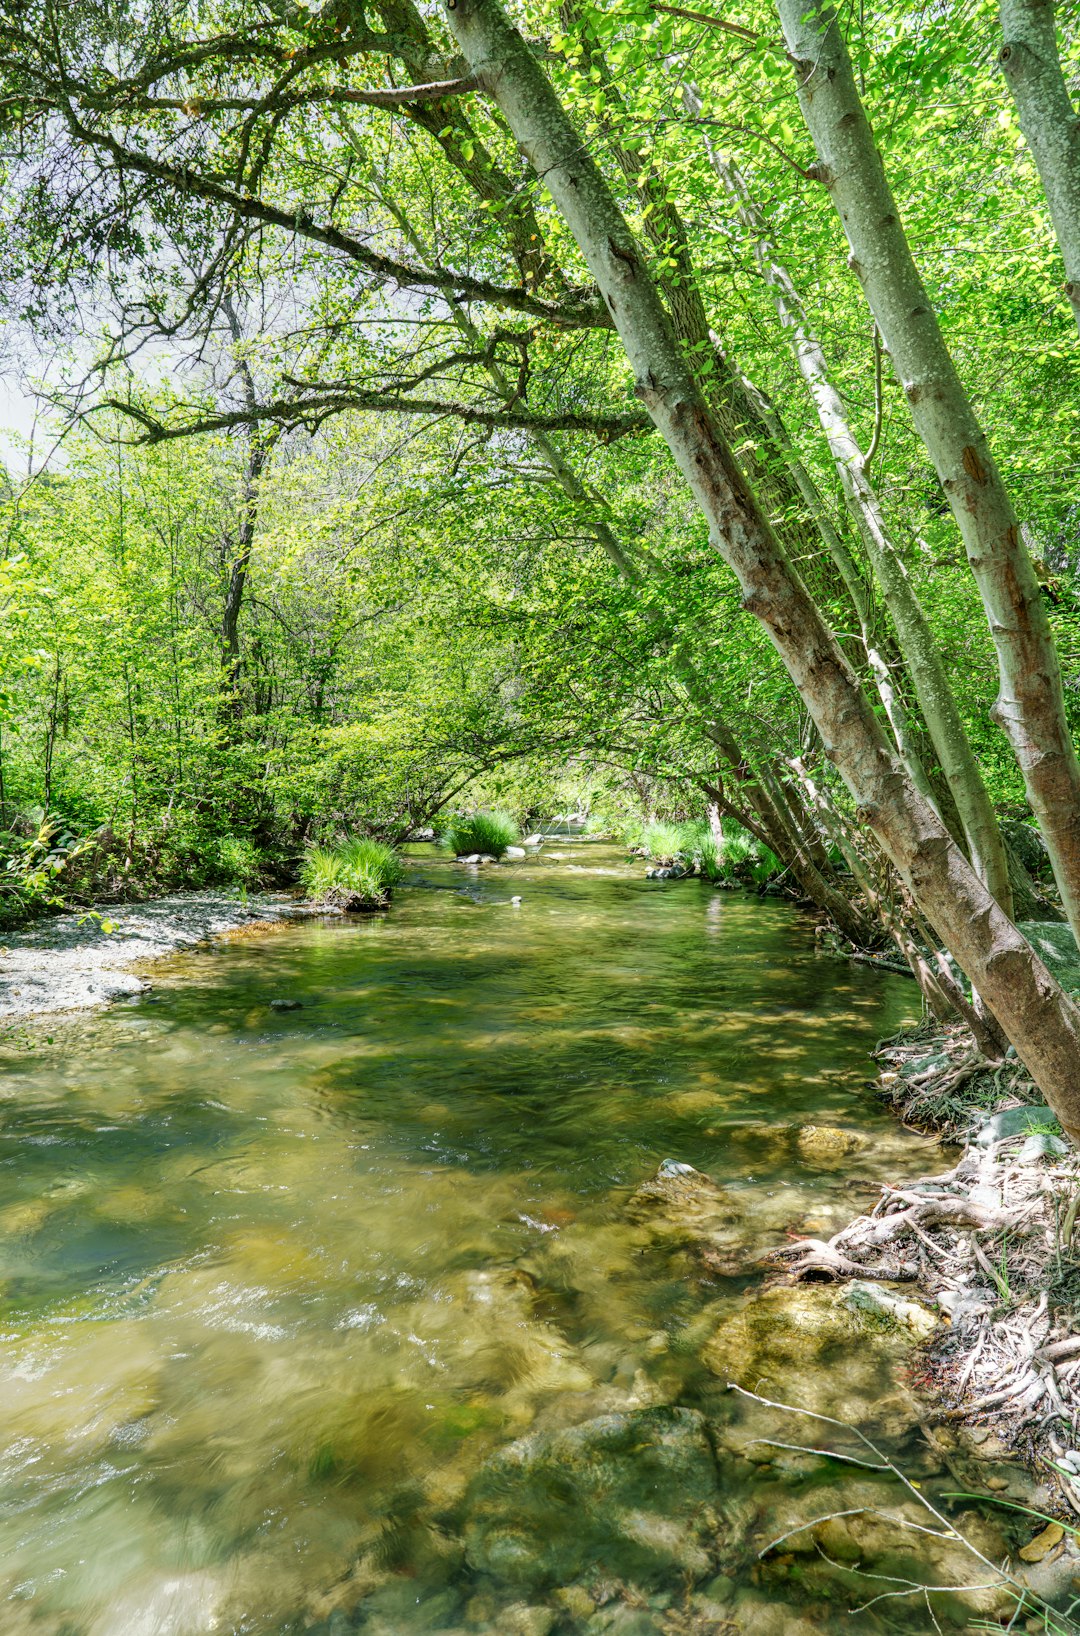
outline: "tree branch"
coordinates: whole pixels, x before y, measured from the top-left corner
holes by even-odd
[[[317,426],[331,416],[351,410],[456,419],[489,428],[543,432],[577,432],[591,434],[608,443],[627,435],[653,432],[653,425],[645,411],[631,411],[622,415],[605,416],[570,412],[544,415],[517,409],[489,410],[478,405],[452,401],[419,399],[381,391],[355,388],[341,393],[322,393],[206,416],[177,426],[166,425],[135,404],[107,397],[87,412],[110,408],[129,416],[145,428],[144,435],[134,440],[137,444],[153,444],[268,421],[280,422],[285,428]]]
[[[592,290],[564,303],[549,302],[522,288],[506,287],[491,281],[436,268],[415,268],[376,252],[332,224],[318,225],[303,207],[291,212],[184,167],[176,166],[128,148],[109,133],[88,128],[69,105],[61,110],[78,141],[109,154],[115,164],[169,185],[178,192],[223,205],[242,218],[262,222],[320,244],[347,257],[380,278],[404,288],[450,294],[459,300],[476,300],[544,319],[560,328],[611,328],[611,318]]]

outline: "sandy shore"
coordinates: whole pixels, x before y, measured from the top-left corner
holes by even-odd
[[[0,1018],[24,1017],[32,1014],[91,1008],[144,991],[151,983],[132,969],[183,947],[201,943],[255,921],[273,922],[297,913],[293,900],[283,894],[259,894],[243,900],[223,892],[179,894],[136,904],[103,906],[96,914],[67,913],[9,933],[0,943]],[[107,932],[102,929],[102,920],[114,928]]]

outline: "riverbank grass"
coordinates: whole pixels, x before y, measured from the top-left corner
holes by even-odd
[[[440,837],[440,843],[459,857],[480,853],[502,859],[509,846],[516,844],[520,837],[519,827],[510,815],[502,811],[490,811],[455,815],[448,822]]]
[[[308,897],[322,905],[350,912],[364,912],[387,907],[393,886],[401,880],[405,869],[402,860],[392,847],[373,839],[359,838],[345,841],[333,847],[314,846],[304,855],[300,870],[301,883]]]

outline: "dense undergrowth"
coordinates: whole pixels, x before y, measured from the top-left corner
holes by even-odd
[[[42,914],[99,903],[139,900],[170,891],[221,888],[243,891],[287,883],[296,876],[295,864],[284,847],[260,845],[251,835],[215,832],[178,824],[135,838],[118,836],[108,823],[79,834],[58,814],[44,814],[40,808],[11,816],[0,834],[0,928],[17,926]]]
[[[782,878],[785,872],[782,862],[772,850],[740,826],[730,821],[724,825],[721,836],[714,835],[707,820],[655,821],[626,825],[621,836],[633,852],[659,864],[677,867],[682,873],[699,875],[714,884],[745,885],[759,889]]]

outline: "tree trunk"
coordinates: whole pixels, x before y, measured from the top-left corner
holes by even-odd
[[[743,756],[731,731],[714,706],[709,685],[683,644],[672,647],[681,676],[704,720],[703,731],[721,751],[744,790],[764,831],[763,838],[789,869],[804,895],[812,900],[856,946],[866,946],[873,938],[873,927],[827,874],[821,857],[807,856],[798,832],[790,832],[774,800]],[[646,553],[623,545],[600,512],[600,496],[589,490],[548,434],[536,431],[528,435],[580,519],[618,572],[632,584],[645,585],[650,564]],[[400,205],[390,198],[380,178],[376,180],[380,198],[414,248],[430,263],[432,251]],[[448,303],[455,326],[471,345],[481,347],[484,337],[464,308],[452,300]],[[484,367],[498,395],[509,401],[516,389],[493,359]],[[358,137],[346,126],[349,138],[360,152]]]
[[[494,0],[446,0],[448,21],[469,66],[504,115],[519,145],[550,192],[601,290],[627,352],[640,395],[702,508],[714,543],[738,577],[746,606],[763,622],[806,704],[831,759],[919,907],[932,923],[949,926],[952,952],[996,1014],[1036,1082],[1069,1133],[1080,1141],[1080,1015],[981,882],[928,802],[919,794],[890,750],[875,715],[803,583],[790,567],[685,364],[643,257],[606,183],[525,42]]]
[[[1065,290],[1080,330],[1080,122],[1063,75],[1057,47],[1053,0],[998,0],[1004,44],[997,56],[1014,99],[1022,130],[1038,169],[1065,266]]]
[[[685,222],[653,158],[650,143],[635,133],[613,73],[578,0],[563,0],[559,10],[567,33],[575,33],[591,69],[599,72],[604,88],[604,105],[620,116],[621,131],[600,115],[609,148],[628,184],[635,189],[642,208],[644,234],[657,256],[656,282],[691,370],[729,446],[740,448],[744,468],[789,557],[804,563],[812,587],[842,601],[849,588],[842,572],[838,578],[828,540],[820,539],[819,514],[807,504],[792,460],[793,446],[774,409],[772,418],[762,415],[758,394],[709,322]]]
[[[253,417],[247,429],[248,447],[241,494],[236,538],[222,541],[222,565],[225,587],[221,624],[222,720],[230,736],[235,736],[242,712],[240,688],[241,651],[239,625],[257,527],[259,487],[280,429],[266,431],[254,417],[257,403],[254,379],[248,361],[237,351],[234,361],[241,380],[245,405]],[[235,349],[240,347],[242,339],[240,323],[231,296],[226,295],[222,303]]]
[[[1001,688],[992,714],[1008,736],[1022,771],[1030,803],[1046,840],[1070,924],[1080,937],[1080,767],[1066,723],[1060,671],[1039,584],[999,471],[942,336],[931,302],[916,268],[856,85],[850,60],[833,11],[827,0],[776,0],[788,47],[795,64],[800,104],[819,157],[816,174],[829,190],[851,247],[850,264],[858,276],[909,403],[916,427],[931,457],[957,521],[988,618],[998,660]]]
[[[813,331],[799,293],[771,243],[763,214],[740,173],[708,144],[714,168],[735,202],[744,222],[754,236],[756,259],[773,298],[777,314],[789,337],[835,463],[851,515],[857,527],[893,622],[924,720],[961,819],[972,863],[1007,914],[1012,913],[1009,871],[998,823],[960,716],[941,651],[893,541],[879,500],[867,476],[867,461],[847,417],[842,399],[832,380],[821,344]],[[692,110],[700,113],[701,103],[689,91],[685,95]]]

